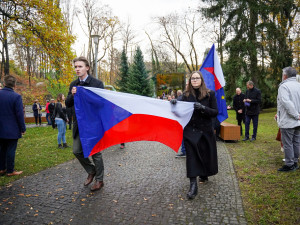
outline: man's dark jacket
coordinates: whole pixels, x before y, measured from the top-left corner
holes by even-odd
[[[246,115],[250,115],[248,116],[255,115],[259,115],[260,110],[260,106],[259,106],[261,102],[261,91],[258,89],[254,87],[252,89],[248,89],[246,92],[245,100],[246,99],[251,99],[250,106],[246,106]]]
[[[73,107],[73,128],[73,138],[75,138],[78,133],[78,127],[76,115],[74,107],[74,97],[72,94],[72,88],[75,86],[80,86],[80,85],[80,83],[79,79],[77,79],[70,84],[69,91],[66,101],[66,103],[65,101],[67,107]],[[96,79],[89,75],[83,85],[81,85],[82,86],[90,87],[101,88],[103,89],[104,87],[103,83],[99,80]]]
[[[38,110],[39,108],[41,111],[42,108],[40,104],[38,103],[34,103],[32,106],[33,114],[34,112],[34,117],[38,117],[38,113],[39,115]]]
[[[245,97],[246,96],[242,93],[239,95],[235,95],[233,98],[233,107],[236,112],[236,119],[239,120],[243,120],[245,116],[245,106],[243,101]],[[241,110],[242,108],[242,113],[238,113],[238,110]]]
[[[6,87],[0,90],[0,139],[18,139],[22,137],[21,133],[25,133],[26,129],[24,118],[22,98],[19,94],[15,93],[13,89]]]
[[[55,103],[50,103],[48,107],[48,109],[51,115],[52,114],[53,114],[55,106]]]

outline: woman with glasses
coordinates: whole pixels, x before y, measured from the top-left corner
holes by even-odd
[[[200,71],[196,71],[191,73],[188,84],[187,89],[183,95],[182,101],[194,102],[194,112],[188,124],[184,129],[183,134],[184,143],[186,150],[186,162],[187,176],[190,180],[190,188],[187,194],[188,199],[194,199],[198,192],[197,177],[199,177],[199,182],[203,183],[208,181],[208,177],[218,173],[217,151],[216,144],[216,139],[213,128],[212,119],[216,117],[218,113],[216,97],[215,96],[215,92],[207,88],[202,75]],[[172,100],[171,103],[176,105],[176,100]]]

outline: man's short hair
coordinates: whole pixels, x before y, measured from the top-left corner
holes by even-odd
[[[248,81],[247,84],[249,85],[254,86],[254,82],[252,81]]]
[[[75,58],[73,61],[74,65],[76,61],[77,62],[80,61],[84,62],[87,67],[90,67],[89,62],[86,58],[87,57],[82,56]]]
[[[4,78],[4,82],[6,87],[13,88],[15,87],[16,83],[16,78],[14,76],[10,75],[6,75]]]
[[[286,67],[284,68],[283,69],[283,75],[286,75],[288,77],[296,77],[297,73],[296,69],[292,67]]]

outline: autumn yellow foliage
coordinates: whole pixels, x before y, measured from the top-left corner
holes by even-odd
[[[56,73],[56,78],[60,83],[69,84],[73,79],[73,75],[72,60],[75,56],[74,52],[72,51],[71,46],[75,41],[75,37],[68,33],[68,26],[59,7],[59,1],[55,0],[2,0],[2,4],[8,6],[6,7],[11,9],[6,11],[1,11],[9,21],[6,23],[15,28],[15,35],[21,35],[26,38],[28,45],[33,46],[40,46],[47,55],[49,60],[46,61],[40,64],[41,69],[46,66]],[[0,29],[7,29],[7,27],[2,26]],[[43,63],[47,63],[50,65],[44,65]]]

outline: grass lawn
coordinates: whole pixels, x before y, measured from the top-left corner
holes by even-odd
[[[57,129],[54,130],[50,125],[46,127],[41,127],[27,128],[26,134],[18,141],[18,145],[16,153],[15,164],[15,169],[24,171],[21,175],[12,177],[2,176],[0,178],[0,186],[6,185],[6,184],[22,177],[31,175],[36,173],[47,168],[52,167],[72,159],[75,157],[72,152],[72,148],[58,149],[57,138]],[[72,145],[73,140],[71,135],[72,131],[67,129],[66,137],[68,145]]]
[[[284,156],[280,149],[280,142],[275,140],[278,129],[277,124],[273,118],[277,109],[265,109],[259,116],[257,140],[253,143],[248,141],[246,142],[240,141],[236,143],[225,143],[231,154],[239,182],[242,195],[245,212],[249,224],[300,224],[300,169],[294,172],[284,173],[277,172],[277,169],[283,165],[282,159]],[[229,118],[225,121],[236,124],[235,116],[235,111],[229,110]],[[252,135],[252,123],[250,129],[250,135]],[[244,133],[244,125],[243,130]]]

